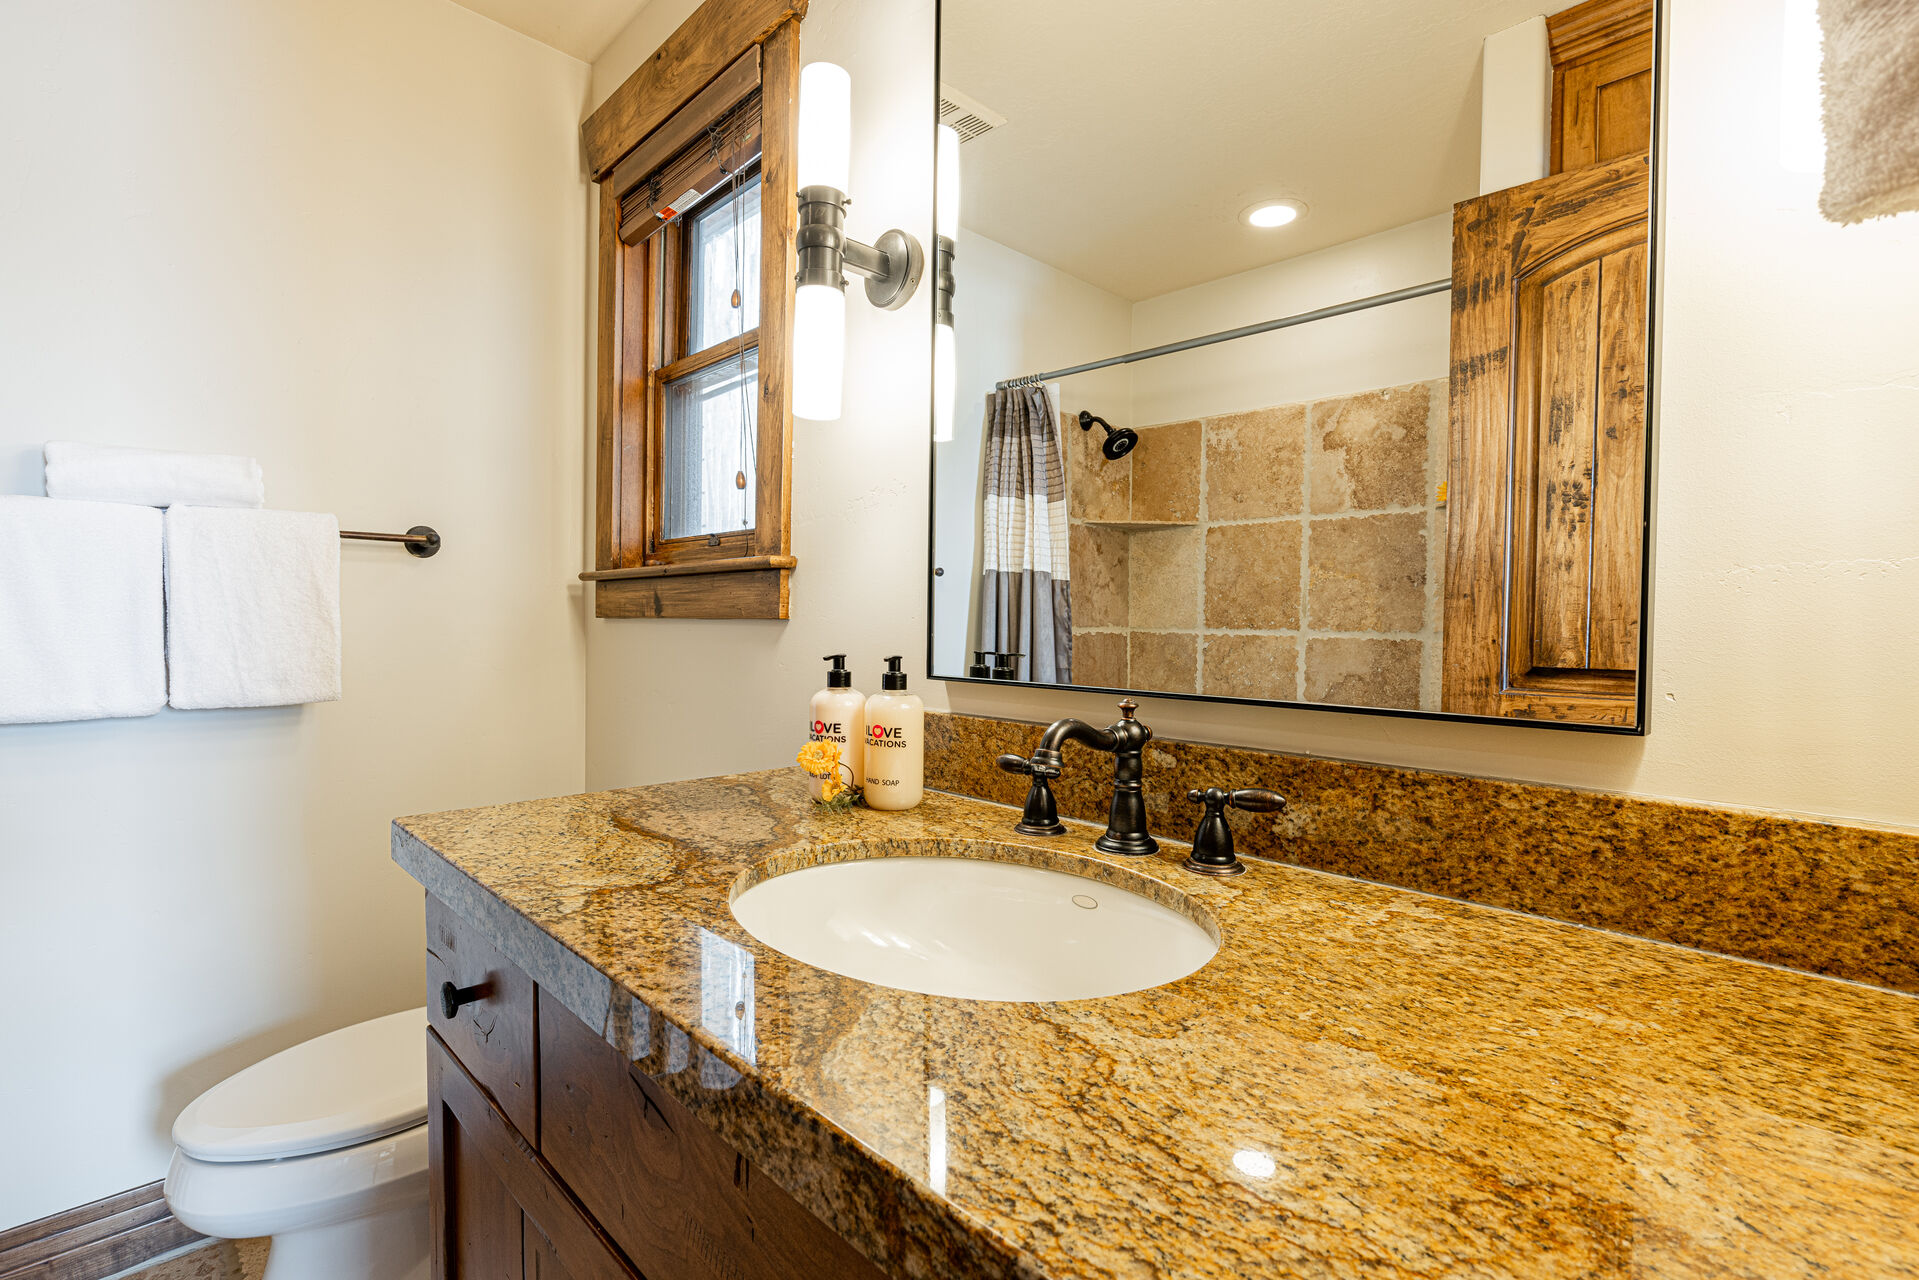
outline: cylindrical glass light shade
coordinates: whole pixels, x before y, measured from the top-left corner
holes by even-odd
[[[941,125],[937,127],[936,184],[937,188],[936,233],[941,236],[956,239],[960,220],[960,139],[956,130],[949,126]]]
[[[801,71],[798,119],[798,149],[796,172],[798,189],[823,185],[844,193],[850,189],[850,78],[844,68],[823,61],[806,65]]]
[[[835,421],[841,416],[846,300],[843,290],[826,285],[802,285],[796,291],[793,336],[793,411],[796,416],[817,421]]]
[[[956,346],[954,328],[941,322],[934,326],[933,381],[934,442],[944,443],[953,441],[956,386]]]

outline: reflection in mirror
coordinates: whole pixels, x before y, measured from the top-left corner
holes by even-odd
[[[1465,715],[1631,731],[1643,725],[1642,646],[1654,0],[1457,0],[1197,0],[1172,11],[1148,0],[941,0],[940,115],[957,133],[959,209],[951,269],[952,427],[935,445],[931,658],[936,676],[981,678],[1430,715]]]

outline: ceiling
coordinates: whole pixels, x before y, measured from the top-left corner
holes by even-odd
[[[592,62],[645,5],[649,0],[454,0],[458,4],[583,61]]]
[[[1432,216],[1477,193],[1480,110],[1480,49],[1484,36],[1567,5],[1563,0],[1183,0],[944,0],[940,80],[1007,118],[1008,123],[962,147],[962,225],[1129,300],[1151,297]],[[1261,200],[1289,197],[1306,203],[1308,214],[1288,228],[1258,231],[1240,222],[1241,211]]]

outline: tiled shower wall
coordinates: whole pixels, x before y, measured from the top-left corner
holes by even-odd
[[[1435,710],[1439,708],[1445,517],[1438,493],[1446,473],[1447,389],[1442,380],[1143,428],[1134,453],[1115,463],[1100,453],[1103,434],[1066,417],[1075,684],[1242,697]]]

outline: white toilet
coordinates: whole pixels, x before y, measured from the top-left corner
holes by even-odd
[[[264,1280],[425,1280],[429,1267],[425,1041],[426,1013],[423,1007],[343,1028],[271,1056],[208,1090],[185,1109],[172,1126],[175,1151],[165,1183],[165,1197],[175,1217],[191,1229],[219,1238],[272,1237]]]

